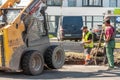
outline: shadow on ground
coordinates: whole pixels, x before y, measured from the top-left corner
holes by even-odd
[[[120,75],[120,69],[118,70],[119,69],[112,71],[100,70],[96,72],[85,72],[71,71],[64,71],[50,70],[45,70],[41,75],[35,76],[31,76],[25,75],[21,72],[17,73],[9,72],[0,72],[0,78],[4,78],[15,79],[58,79],[73,78],[77,78],[75,79],[80,78],[89,78],[87,77],[91,78],[95,78],[110,77],[119,77]]]

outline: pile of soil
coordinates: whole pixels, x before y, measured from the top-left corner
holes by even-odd
[[[99,48],[98,50],[95,48],[93,48],[91,52],[91,55],[94,56],[96,55],[98,57],[100,57],[105,56],[105,52],[104,48]],[[96,54],[97,51],[97,55]]]
[[[114,59],[115,65],[120,67],[120,52],[115,52],[114,55]]]
[[[97,65],[103,65],[107,63],[106,55],[105,52],[105,48],[101,47],[97,50],[97,48],[93,48],[91,52],[91,56],[92,56],[91,58],[92,60],[91,59],[92,63],[90,64]],[[96,64],[95,62],[96,60]]]
[[[67,52],[65,53],[66,57],[65,60],[65,64],[70,64],[83,65],[85,62],[84,58],[85,60],[85,55],[82,53],[71,52]],[[115,52],[114,55],[115,62],[115,66],[119,66],[120,68],[120,52],[118,53],[119,52]],[[96,56],[98,56],[97,60],[96,60],[98,64],[96,65],[103,65],[103,58],[100,58],[105,54],[101,54],[101,52],[97,54],[99,55]],[[95,65],[94,61],[94,57],[92,54],[91,59],[91,65]],[[107,64],[107,60],[106,58],[105,64]]]
[[[66,64],[79,64],[83,65],[85,63],[84,58],[85,60],[85,57],[83,53],[70,52],[66,52],[65,56],[66,54],[65,63]]]

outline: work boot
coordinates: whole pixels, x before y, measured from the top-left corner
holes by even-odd
[[[119,67],[110,67],[106,70],[108,71],[115,70],[119,70]]]
[[[90,65],[90,60],[86,60],[84,65]]]
[[[114,68],[109,67],[107,70],[107,71],[114,70]]]

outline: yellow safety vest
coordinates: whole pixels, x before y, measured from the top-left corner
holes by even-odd
[[[89,32],[86,34],[83,33],[82,38],[83,43],[84,41],[88,41],[88,38],[90,34],[91,34],[93,33]],[[93,44],[93,39],[90,43],[86,43],[84,44],[84,48],[89,48],[87,47],[93,48],[94,42]]]

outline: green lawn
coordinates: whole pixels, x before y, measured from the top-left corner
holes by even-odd
[[[49,34],[49,38],[54,38],[55,36],[51,34]]]
[[[120,48],[120,42],[116,42],[115,47],[116,48]],[[103,41],[101,45],[103,46]],[[95,44],[96,44],[96,43],[95,42]],[[98,43],[97,42],[97,44],[98,44]]]
[[[120,48],[120,43],[116,43],[115,49],[116,48]]]

